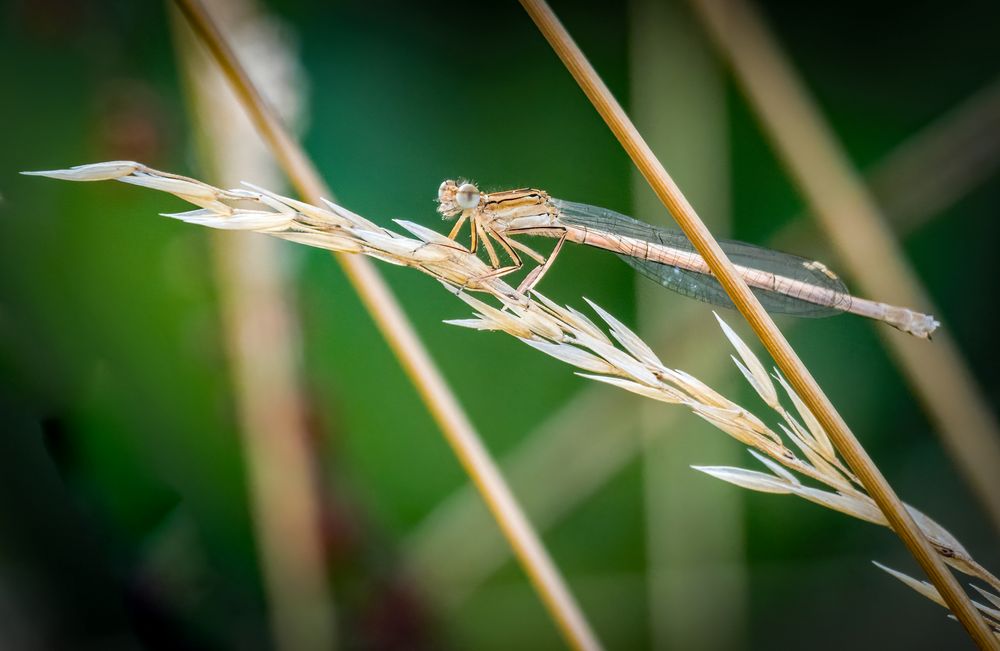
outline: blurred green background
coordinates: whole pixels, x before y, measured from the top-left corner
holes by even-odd
[[[167,15],[161,2],[2,2],[0,200],[0,647],[14,649],[266,649],[272,646],[248,503],[244,458],[234,409],[206,230],[156,216],[185,208],[171,197],[118,184],[71,185],[16,173],[123,158],[201,178]],[[397,216],[443,230],[432,200],[441,179],[467,175],[488,189],[533,185],[565,198],[631,212],[636,183],[630,161],[516,3],[297,2],[268,2],[296,35],[310,83],[306,146],[342,204],[382,224]],[[344,648],[549,649],[563,644],[520,569],[510,561],[456,605],[408,567],[408,542],[438,505],[467,483],[464,474],[337,265],[322,251],[283,243],[295,271],[306,386],[325,511],[323,531]],[[920,575],[892,533],[791,498],[745,493],[688,469],[689,464],[754,464],[738,444],[689,415],[680,416],[665,435],[685,442],[672,457],[682,490],[671,497],[712,521],[714,496],[724,501],[738,594],[712,594],[695,569],[685,585],[731,648],[966,648],[972,645],[944,612],[871,566],[871,559]],[[761,7],[859,169],[864,170],[997,78],[1000,16],[995,4],[970,2],[850,3],[767,2]],[[789,338],[900,494],[949,528],[984,566],[1000,569],[996,535],[868,322],[844,317],[788,325]],[[505,336],[458,329],[440,321],[468,316],[468,310],[420,273],[379,265],[494,455],[503,458],[583,390],[600,393],[564,366]],[[545,541],[608,648],[662,647],[654,631],[669,619],[648,591],[650,498],[643,459],[633,455],[619,472],[544,532]],[[993,300],[1000,263],[1000,174],[988,175],[910,232],[903,243],[993,407],[1000,394]],[[731,354],[708,308],[675,296],[657,297],[657,326],[638,316],[647,287],[612,255],[567,249],[542,286],[548,296],[580,308],[584,295],[661,342],[695,333],[704,342],[686,368],[695,374]],[[732,237],[763,244],[790,221],[811,219],[727,72],[719,71],[725,170]],[[556,11],[626,108],[635,94],[636,71],[658,63],[635,60],[634,4],[556,2]],[[655,145],[684,187],[686,159],[700,153]],[[765,410],[727,368],[725,390],[764,417]],[[492,524],[466,532],[470,548],[499,536]],[[665,518],[656,528],[699,542],[685,524]],[[674,410],[627,395],[625,409]],[[640,437],[633,426],[592,436]],[[737,314],[723,315],[751,340]]]

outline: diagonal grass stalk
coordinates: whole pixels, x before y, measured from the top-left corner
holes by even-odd
[[[29,174],[74,181],[116,180],[169,193],[200,207],[191,211],[165,215],[188,223],[226,230],[255,231],[291,241],[345,253],[363,254],[397,265],[413,268],[433,277],[474,310],[475,318],[447,322],[464,327],[505,332],[535,349],[584,371],[578,374],[664,403],[682,405],[746,446],[771,474],[730,467],[697,468],[713,476],[751,490],[795,495],[862,520],[888,527],[892,524],[836,450],[829,432],[776,367],[773,376],[726,322],[718,321],[739,356],[733,361],[763,402],[779,416],[778,433],[761,419],[689,373],[666,366],[648,344],[611,314],[590,302],[603,326],[573,308],[561,306],[536,292],[530,297],[519,293],[499,277],[485,273],[492,268],[465,247],[428,228],[401,220],[395,222],[413,237],[378,226],[363,217],[328,201],[323,209],[251,185],[226,191],[186,177],[158,171],[130,161],[115,161]],[[902,505],[942,562],[989,585],[988,599],[1000,599],[1000,580],[979,564],[945,528],[914,508]],[[1000,615],[974,604],[1000,629]],[[485,293],[501,305],[502,310],[472,294]],[[798,476],[825,486],[827,490],[804,484]],[[790,400],[795,412],[783,405]]]
[[[537,529],[552,529],[631,462],[639,450],[634,437],[621,435],[636,426],[635,404],[599,387],[584,388],[526,436],[524,440],[501,460],[502,469],[519,491]],[[899,238],[931,220],[937,212],[945,210],[995,170],[1000,162],[1000,138],[991,128],[1000,103],[1000,83],[994,82],[979,90],[924,129],[901,142],[870,170],[867,177]],[[439,581],[433,593],[449,608],[463,601],[503,564],[509,554],[501,541],[486,538],[475,550],[462,550],[459,562],[448,564],[468,530],[481,530],[490,523],[471,487],[463,486],[441,503],[407,539],[405,546],[420,572]],[[702,379],[713,385],[721,378],[723,360],[707,352],[712,345],[710,332],[695,325],[694,312],[685,311],[673,316],[682,322],[671,329],[677,333],[663,349],[684,368],[700,359],[710,362],[711,368],[702,368]],[[776,233],[767,246],[782,250],[808,250],[816,235],[804,215],[799,215]],[[912,195],[922,196],[925,187],[936,188],[943,193],[934,201],[912,202]],[[930,178],[949,165],[959,170],[945,181]],[[971,151],[966,145],[970,142],[986,143],[984,147]],[[680,413],[671,411],[662,418],[673,423]],[[563,460],[575,455],[579,462],[567,466]],[[791,320],[790,328],[804,324]]]
[[[739,277],[735,269],[687,199],[642,138],[622,108],[547,4],[541,0],[521,0],[521,3],[666,207],[670,211],[785,375],[793,388],[827,431],[835,444],[895,531],[910,550],[952,611],[977,643],[984,648],[997,648],[997,642],[975,608],[865,450],[746,284]]]
[[[938,313],[889,229],[886,220],[861,180],[835,136],[756,9],[746,0],[693,0],[693,7],[742,87],[781,160],[803,194],[826,235],[860,288]],[[994,529],[1000,532],[1000,491],[996,491],[996,479],[1000,472],[1000,426],[947,328],[935,335],[934,346],[916,346],[902,338],[880,331],[880,336],[933,421],[944,446],[991,519]]]
[[[600,644],[557,568],[456,398],[385,283],[371,264],[360,256],[338,255],[338,260],[393,351],[399,359],[465,470],[476,485],[560,631],[574,649],[597,649]],[[303,197],[315,204],[332,195],[301,147],[287,131],[255,87],[199,0],[176,0],[176,5],[209,50],[232,85],[241,103],[290,180]]]

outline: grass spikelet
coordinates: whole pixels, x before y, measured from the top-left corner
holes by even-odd
[[[324,209],[261,190],[224,190],[175,175],[162,173],[137,163],[117,162],[37,173],[67,181],[118,180],[174,194],[202,208],[168,217],[215,228],[256,231],[276,237],[332,250],[364,254],[431,275],[475,311],[475,318],[448,321],[466,328],[503,331],[531,347],[585,372],[577,374],[659,401],[682,405],[748,447],[770,472],[718,466],[694,466],[697,470],[741,487],[760,492],[790,494],[865,521],[888,527],[887,519],[838,456],[822,425],[779,372],[774,374],[804,425],[783,407],[777,391],[759,359],[720,317],[720,328],[736,350],[735,365],[780,422],[776,425],[805,458],[799,457],[765,421],[686,372],[666,366],[632,330],[594,303],[587,302],[607,325],[611,336],[578,310],[560,306],[542,295],[523,296],[502,280],[485,275],[490,268],[471,252],[423,227],[406,222],[396,222],[416,238],[386,229],[332,203]],[[916,509],[906,507],[943,561],[954,569],[980,580],[997,593],[986,592],[991,603],[1000,600],[1000,581],[976,562],[946,529]],[[932,599],[928,585],[912,579],[903,582]],[[236,208],[234,204],[255,203],[254,209]],[[818,485],[805,485],[797,474]],[[498,307],[470,293],[495,301]]]

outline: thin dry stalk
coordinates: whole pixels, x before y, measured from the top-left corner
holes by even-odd
[[[504,473],[516,487],[536,527],[542,531],[550,530],[598,492],[607,482],[636,458],[642,448],[635,432],[641,422],[635,401],[600,387],[586,387],[528,435],[519,446],[501,460]],[[431,576],[440,580],[434,593],[445,607],[456,608],[501,568],[510,554],[502,545],[487,538],[479,541],[475,549],[456,551],[471,531],[478,531],[488,524],[488,514],[483,512],[474,493],[467,486],[459,489],[440,504],[408,538],[405,547],[422,576]],[[700,364],[702,376],[713,384],[722,379],[725,358],[716,354],[718,345],[697,319],[687,318],[682,310],[677,327],[672,328],[673,338],[664,347],[666,354],[682,368]],[[667,410],[659,415],[657,434],[665,435],[678,425],[682,412]]]
[[[293,293],[280,243],[250,234],[217,234],[212,240],[224,332],[223,340],[228,349],[237,411],[246,453],[250,508],[253,513],[275,647],[281,649],[336,649],[335,609],[324,554],[320,520],[319,482],[306,423],[305,403],[299,378],[299,330],[291,299]],[[235,183],[241,178],[279,179],[280,173],[218,70],[179,15],[174,15],[173,25],[198,139],[199,157],[216,178]],[[256,78],[266,80],[275,91],[273,99],[293,120],[302,110],[302,75],[281,26],[246,0],[212,0],[213,10],[226,18],[222,22]]]
[[[732,68],[783,162],[802,191],[845,266],[863,291],[877,296],[890,296],[906,305],[922,306],[939,315],[890,231],[875,202],[852,167],[837,139],[754,6],[741,0],[693,0],[693,6]],[[988,514],[995,528],[1000,531],[1000,492],[995,489],[1000,472],[1000,426],[947,329],[935,334],[935,346],[921,346],[880,328],[880,335],[934,422],[944,446]]]
[[[997,643],[973,605],[860,443],[746,284],[739,276],[713,236],[635,128],[631,121],[547,4],[541,0],[520,0],[523,6],[601,115],[663,203],[672,214],[726,291],[808,407],[816,416],[885,516],[944,598],[949,607],[976,642],[985,648],[997,647]]]
[[[522,295],[489,272],[491,268],[463,246],[423,226],[400,220],[395,221],[417,239],[378,226],[330,201],[324,209],[257,188],[223,190],[191,179],[154,170],[133,162],[119,161],[30,174],[75,181],[117,180],[170,193],[202,208],[166,216],[190,223],[227,230],[254,231],[312,246],[348,253],[360,253],[430,274],[475,311],[475,318],[448,322],[473,329],[503,331],[537,350],[585,371],[577,374],[665,403],[681,405],[745,445],[773,474],[723,467],[698,468],[716,477],[753,490],[796,495],[860,519],[885,526],[890,522],[835,450],[828,431],[776,368],[772,377],[761,362],[726,323],[718,321],[737,353],[734,363],[767,406],[778,414],[782,436],[753,414],[688,373],[665,366],[649,346],[630,329],[594,303],[589,304],[606,325],[601,326],[573,308],[560,306],[536,292],[533,298]],[[944,563],[987,584],[992,592],[1000,592],[1000,580],[976,562],[946,529],[912,507],[903,505]],[[484,292],[501,304],[501,310],[469,293]],[[824,491],[802,483],[797,475],[833,490]],[[786,399],[793,404],[794,412],[783,405]]]
[[[552,528],[633,460],[638,450],[634,437],[622,434],[637,426],[635,404],[597,387],[584,389],[524,438],[523,442],[501,461],[502,470],[518,488],[524,505],[539,531]],[[992,132],[1000,104],[1000,82],[981,89],[926,128],[904,140],[873,167],[871,179],[885,180],[873,189],[898,235],[903,235],[945,209],[996,168],[1000,158],[1000,137],[994,138]],[[510,552],[499,539],[484,538],[475,549],[456,552],[470,530],[481,530],[489,525],[489,514],[483,511],[477,496],[465,485],[440,504],[408,538],[404,546],[420,572],[438,579],[435,592],[448,607],[456,607],[506,562]],[[700,371],[710,386],[718,381],[724,364],[718,356],[708,355],[710,332],[694,325],[693,311],[680,311],[672,316],[682,322],[671,329],[674,335],[664,346],[683,368],[699,360],[708,361],[712,367]],[[964,173],[950,174],[944,201],[912,203],[900,194],[922,193],[922,187],[939,185],[928,179],[970,151],[959,144],[985,140],[989,145],[972,153],[973,158],[986,168],[985,172],[963,160],[958,166]],[[807,222],[798,217],[782,228],[768,244],[771,249],[806,250],[814,238]],[[677,416],[679,412],[666,412],[661,423],[664,432]],[[791,321],[788,325],[796,327],[802,321]]]
[[[597,386],[587,386],[548,418],[512,452],[501,460],[501,470],[518,492],[522,504],[538,531],[550,530],[587,498],[599,491],[613,473],[635,457],[639,441],[634,435],[635,403],[627,394]],[[428,593],[442,610],[456,611],[510,558],[510,549],[498,535],[487,535],[491,518],[471,486],[464,485],[438,504],[401,543],[408,565],[429,589]],[[470,531],[481,532],[474,545],[467,544]]]
[[[395,220],[411,237],[378,226],[357,214],[326,200],[323,208],[274,193],[246,183],[243,188],[224,190],[184,176],[159,171],[131,161],[112,161],[59,170],[24,173],[72,181],[114,180],[169,193],[201,208],[195,210],[164,215],[189,223],[225,230],[256,232],[339,253],[367,255],[392,264],[413,268],[433,276],[466,303],[489,316],[490,320],[460,321],[455,324],[491,330],[503,330],[535,346],[545,348],[548,340],[562,337],[561,321],[551,316],[549,304],[531,300],[494,275],[491,268],[461,244],[419,224]],[[475,438],[456,450],[553,616],[573,649],[596,649],[600,647],[571,594],[488,453]],[[502,303],[503,311],[472,297],[470,292],[486,292]],[[596,361],[591,370],[604,370],[608,365]]]
[[[479,490],[561,632],[574,649],[597,649],[599,643],[551,558],[517,502],[461,406],[419,339],[406,316],[373,266],[360,256],[336,256],[381,331],[465,469]],[[209,15],[198,0],[176,0],[176,4],[213,55],[261,135],[299,193],[312,203],[319,204],[324,196],[333,196],[300,146],[287,131],[256,89]]]

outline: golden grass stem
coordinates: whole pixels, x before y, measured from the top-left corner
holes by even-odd
[[[882,512],[941,594],[949,607],[976,642],[984,648],[997,648],[997,642],[954,577],[938,556],[870,457],[746,284],[739,276],[717,242],[678,187],[638,132],[618,102],[544,0],[519,0],[530,16],[666,207],[699,252],[793,387],[829,434],[834,444],[857,475]]]
[[[513,450],[500,460],[504,475],[516,486],[524,507],[538,530],[550,530],[603,486],[614,472],[633,460],[638,448],[638,439],[632,434],[637,402],[624,392],[599,386],[587,386],[556,410]],[[429,587],[428,593],[442,609],[456,611],[497,571],[509,560],[510,551],[501,538],[488,533],[489,517],[471,486],[465,484],[441,501],[403,541],[403,550],[416,573]],[[476,545],[463,545],[470,531],[484,532],[476,538]],[[679,412],[664,410],[670,417]]]
[[[815,104],[757,11],[750,3],[741,1],[693,0],[693,6],[731,67],[776,149],[851,276],[866,294],[892,299],[939,315],[891,232],[882,214]],[[920,345],[883,328],[878,332],[931,418],[945,448],[983,507],[996,530],[1000,532],[1000,491],[996,490],[1000,467],[1000,426],[947,329],[937,331],[933,346]]]
[[[284,650],[321,650],[337,648],[335,608],[322,545],[320,487],[307,425],[306,408],[299,376],[298,322],[291,303],[289,281],[280,258],[284,252],[278,242],[244,233],[217,233],[211,238],[223,325],[236,410],[246,456],[249,498],[275,647]],[[188,102],[196,128],[199,157],[218,182],[237,183],[242,178],[265,178],[279,174],[266,149],[254,138],[253,128],[226,87],[226,83],[179,14],[171,12],[178,58],[186,80]],[[265,25],[266,17],[247,0],[212,0],[213,11],[242,18],[239,24]],[[291,56],[276,41],[267,50],[271,57]]]
[[[501,467],[515,485],[536,526],[542,531],[554,529],[620,472],[634,462],[642,447],[636,431],[640,423],[639,405],[633,396],[601,386],[586,386],[542,423],[501,459]],[[489,522],[470,486],[463,486],[443,501],[409,536],[403,546],[422,576],[434,577],[437,582],[434,593],[447,608],[456,609],[482,586],[509,558],[509,551],[494,539],[482,539],[475,550],[453,552],[470,531],[481,531]],[[718,351],[718,340],[713,341],[709,330],[695,319],[682,317],[680,325],[672,329],[674,340],[662,351],[665,359],[676,360],[679,368],[691,368],[707,358],[710,368],[702,368],[700,378],[713,386],[723,378],[723,369],[730,370],[728,358],[709,354]],[[664,435],[669,428],[678,426],[684,411],[663,408],[656,432]]]
[[[133,161],[107,161],[68,168],[21,173],[77,182],[117,181],[169,193],[199,208],[163,216],[214,229],[254,231],[307,245],[346,253],[366,255],[421,271],[439,280],[446,289],[473,309],[474,318],[450,320],[446,323],[470,329],[505,332],[538,351],[584,371],[579,375],[666,403],[686,406],[695,414],[746,446],[768,472],[725,466],[693,466],[697,470],[746,489],[797,496],[862,520],[889,528],[890,522],[838,455],[825,429],[776,368],[773,376],[745,342],[716,314],[719,325],[742,361],[733,360],[758,397],[779,417],[783,436],[752,413],[683,370],[668,368],[640,337],[602,307],[587,301],[606,326],[600,326],[578,310],[554,302],[537,292],[525,297],[500,279],[482,276],[492,268],[468,249],[434,231],[405,220],[395,222],[415,238],[382,227],[329,201],[324,209],[253,186],[225,190],[191,178],[157,170]],[[928,516],[907,505],[907,509],[947,565],[1000,591],[1000,580],[979,564],[952,534]],[[918,592],[944,605],[936,588],[898,577]],[[995,631],[1000,631],[997,611],[976,603]],[[501,309],[471,294],[484,292],[501,305]],[[802,483],[803,477],[833,490],[818,490]],[[797,417],[782,404],[781,392],[792,402]],[[995,604],[999,596],[983,592]]]
[[[465,470],[474,482],[557,626],[572,648],[584,650],[599,649],[600,644],[565,582],[463,410],[385,283],[369,261],[360,256],[336,255],[338,261],[421,396]],[[255,87],[199,0],[175,0],[178,7],[218,63],[256,127],[296,189],[310,203],[321,205],[323,196],[333,200],[333,196],[300,146],[287,131]]]
[[[554,527],[632,461],[639,450],[633,436],[621,435],[636,426],[635,401],[599,386],[583,388],[500,461],[505,475],[510,477],[537,528],[543,531]],[[876,163],[868,177],[876,194],[898,237],[929,221],[935,212],[945,210],[995,169],[1000,161],[1000,133],[991,128],[1000,107],[1000,82],[995,82],[974,93],[918,133],[907,138]],[[432,576],[437,582],[434,592],[447,607],[455,607],[482,585],[509,558],[509,550],[500,539],[484,538],[475,550],[464,550],[456,557],[455,551],[469,530],[482,530],[490,520],[470,486],[463,486],[444,501],[408,537],[403,546],[423,576]],[[694,367],[699,359],[710,366],[700,371],[700,377],[712,386],[721,382],[723,359],[706,354],[715,344],[712,333],[700,325],[688,309],[673,316],[680,321],[663,351],[666,359],[678,359],[678,368]],[[770,248],[794,251],[807,250],[817,235],[801,215],[787,224],[767,243]],[[971,151],[959,145],[986,141],[987,146],[970,153],[976,161],[960,161],[961,174],[949,174],[947,186],[938,185],[928,178]],[[930,185],[942,190],[936,201],[911,202],[909,197]],[[586,452],[588,461],[566,466],[563,459]],[[678,412],[665,410],[663,420],[679,418]],[[790,321],[789,326],[802,325],[801,321]],[[675,350],[676,342],[685,342]]]

